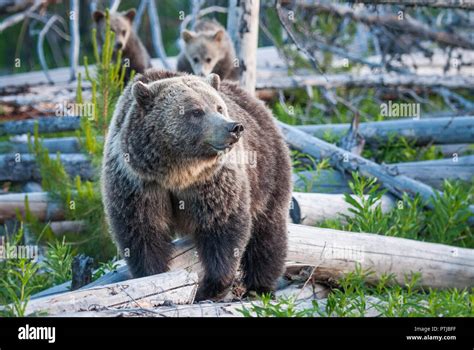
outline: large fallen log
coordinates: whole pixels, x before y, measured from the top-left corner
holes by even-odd
[[[46,192],[36,192],[31,193],[16,193],[0,195],[0,224],[9,219],[16,218],[17,212],[23,215],[26,210],[26,204],[25,200],[28,196],[28,205],[30,210],[39,220],[44,222],[51,221],[50,226],[53,232],[59,235],[62,232],[69,232],[78,233],[84,228],[84,224],[78,221],[56,221],[59,220],[64,220],[64,210],[60,203],[55,202],[49,198]],[[344,200],[344,196],[339,194],[305,193],[293,192],[293,196],[297,201],[300,208],[300,213],[301,223],[309,225],[314,225],[327,219],[334,219],[339,218],[341,213],[351,216],[353,214],[348,211],[349,206]],[[394,200],[389,196],[384,196],[381,204],[385,212],[394,207]]]
[[[474,143],[474,116],[462,116],[460,117],[450,117],[423,119],[406,119],[390,120],[375,122],[360,123],[359,128],[359,132],[367,143],[382,143],[387,142],[392,136],[404,136],[408,141],[413,141],[418,145],[425,145],[430,143],[441,144],[470,143]],[[350,124],[332,124],[308,125],[294,126],[297,128],[321,139],[326,134],[340,138],[344,136],[350,128]]]
[[[310,155],[316,159],[321,160],[327,158],[333,167],[343,169],[348,172],[358,171],[362,176],[375,177],[386,188],[394,195],[401,198],[405,192],[412,196],[418,193],[425,202],[426,206],[431,206],[431,200],[435,195],[436,191],[432,187],[403,175],[393,174],[388,167],[375,163],[364,158],[343,150],[336,146],[314,137],[296,128],[280,122],[278,122],[288,144],[292,147]],[[470,211],[474,213],[474,205],[470,205]],[[474,217],[471,216],[470,222],[473,222]]]
[[[190,305],[161,306],[152,309],[150,308],[111,309],[100,311],[91,311],[67,313],[56,315],[58,317],[243,317],[242,310],[247,310],[253,318],[258,316],[252,306],[263,307],[263,303],[258,300],[253,301],[221,302],[213,303],[207,302]],[[354,313],[354,316],[373,317],[379,317],[382,313],[380,308],[384,306],[385,302],[373,296],[366,296],[364,299],[365,309],[363,314]],[[317,298],[308,298],[301,300],[296,300],[293,307],[295,312],[311,310],[315,310],[313,302]],[[328,301],[327,299],[318,300],[319,310],[331,311],[326,309]],[[310,316],[315,317],[321,316],[316,312]]]
[[[198,285],[198,279],[197,274],[188,272],[183,270],[178,270],[172,272],[135,279],[128,280],[125,282],[112,284],[69,292],[53,296],[49,296],[32,300],[28,303],[25,313],[29,315],[36,313],[51,315],[60,314],[66,312],[73,312],[105,309],[111,307],[115,308],[146,307],[155,307],[166,303],[181,304],[192,304]]]
[[[364,270],[373,272],[365,278],[368,283],[377,283],[384,275],[393,274],[394,282],[404,286],[406,282],[405,278],[412,273],[421,273],[419,287],[428,288],[474,288],[474,250],[401,238],[364,233],[358,233],[312,227],[301,225],[289,224],[288,243],[287,268],[296,265],[306,265],[314,267],[314,275],[317,281],[334,284],[347,273],[354,271],[359,266]],[[200,273],[200,266],[192,239],[188,236],[173,242],[175,249],[171,263],[171,269],[185,269],[189,271]],[[127,266],[123,265],[115,272],[108,273],[92,283],[83,287],[83,289],[123,281],[130,278]],[[41,293],[51,293],[51,291],[45,291]]]

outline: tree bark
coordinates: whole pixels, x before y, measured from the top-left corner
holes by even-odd
[[[240,83],[243,88],[253,95],[255,91],[256,81],[257,55],[259,20],[259,0],[231,0],[229,6],[228,20],[227,29],[235,46],[240,72]]]

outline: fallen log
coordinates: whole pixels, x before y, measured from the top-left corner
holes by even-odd
[[[387,143],[392,136],[401,136],[410,141],[414,141],[418,145],[424,145],[432,143],[439,144],[474,143],[474,116],[461,116],[459,117],[450,117],[423,119],[405,119],[360,123],[359,128],[359,132],[367,143]],[[332,136],[341,138],[350,130],[350,124],[334,124],[306,125],[294,126],[298,129],[320,138],[329,133]]]
[[[474,250],[401,238],[365,233],[358,233],[312,227],[301,225],[289,224],[288,241],[287,268],[296,265],[305,265],[315,267],[314,272],[315,279],[320,282],[333,284],[346,274],[355,270],[358,265],[364,270],[373,272],[365,278],[367,283],[377,283],[383,275],[393,274],[394,282],[404,286],[406,282],[405,278],[412,273],[420,273],[421,277],[418,286],[425,288],[474,288]],[[171,270],[180,269],[200,273],[200,267],[193,242],[189,236],[174,241],[175,251],[170,262]],[[130,278],[127,266],[123,265],[115,272],[108,273],[92,283],[83,287],[85,289],[111,283],[116,283]]]
[[[471,182],[474,177],[474,155],[454,158],[447,159],[417,162],[408,162],[393,164],[387,164],[386,166],[391,174],[401,174],[439,189],[441,188],[445,180],[459,180],[467,182]]]
[[[34,180],[38,181],[41,180],[41,176],[34,154],[18,154],[12,154],[0,155],[0,181],[13,181],[22,182]],[[83,179],[92,179],[97,175],[90,163],[88,158],[85,154],[75,153],[73,154],[61,154],[59,157],[67,173],[72,177],[80,176]],[[51,159],[56,159],[57,155],[51,155]]]
[[[26,308],[25,314],[29,315],[38,313],[51,315],[60,314],[66,312],[74,312],[105,309],[111,307],[115,308],[146,307],[155,307],[166,303],[181,304],[189,304],[193,302],[197,288],[198,279],[197,274],[187,272],[183,270],[175,271],[136,279],[132,279],[122,283],[109,284],[104,286],[69,292],[53,296],[49,296],[32,300],[28,304]]]
[[[63,137],[61,138],[48,138],[42,139],[42,146],[51,153],[55,154],[58,152],[62,154],[69,153],[80,153],[81,149],[79,141],[77,137]],[[29,145],[27,136],[25,138],[8,141],[0,142],[0,153],[9,153],[13,154],[18,153],[29,153],[30,151]]]
[[[470,144],[448,144],[444,145],[439,145],[435,146],[436,150],[441,152],[442,153],[444,157],[454,157],[455,155],[460,156],[466,155],[474,153],[474,145]]]
[[[349,73],[347,74],[326,74],[328,75],[313,74],[286,76],[276,76],[267,78],[257,79],[256,89],[285,89],[304,88],[308,86],[321,87],[328,89],[343,87],[350,88],[358,88],[389,87],[393,88],[404,87],[415,87],[430,88],[445,87],[451,89],[474,89],[474,77],[470,76],[450,75],[451,76],[435,75],[425,75],[427,76],[390,73],[376,73],[369,75],[363,75],[355,73]]]
[[[19,212],[24,215],[26,208],[25,198],[28,197],[28,203],[30,211],[41,221],[54,221],[49,224],[53,232],[58,235],[65,232],[74,233],[80,232],[84,227],[84,223],[79,221],[57,221],[64,219],[64,210],[61,203],[56,203],[48,198],[47,192],[39,192],[35,193],[20,193],[0,195],[0,224],[9,219],[16,217],[16,213]],[[300,206],[302,223],[313,225],[327,219],[334,219],[339,218],[340,212],[352,216],[348,210],[349,206],[344,200],[344,196],[340,194],[307,193],[293,192],[293,196],[297,201]],[[393,205],[394,200],[390,196],[385,196],[382,201],[382,206],[384,210],[389,210]]]
[[[33,192],[31,193],[13,193],[0,195],[0,222],[3,223],[6,219],[16,218],[17,212],[18,210],[23,216],[26,210],[25,199],[28,198],[28,201],[30,212],[41,221],[58,220],[62,219],[64,216],[64,211],[61,205],[50,200],[46,192]]]
[[[343,219],[342,215],[346,215],[352,217],[353,213],[349,209],[351,207],[345,200],[343,195],[335,194],[318,194],[317,198],[313,193],[293,192],[293,196],[297,201],[301,211],[301,224],[311,226],[316,225],[328,219]],[[389,195],[384,195],[380,201],[373,206],[380,204],[383,212],[385,213],[391,210],[395,207],[395,201],[393,197]],[[359,201],[357,197],[352,197]]]
[[[287,143],[292,147],[310,155],[316,159],[321,160],[327,158],[333,167],[343,169],[348,172],[358,171],[361,175],[369,177],[374,177],[389,191],[398,198],[402,198],[403,194],[408,193],[411,197],[418,193],[425,202],[426,206],[431,207],[431,200],[436,192],[432,187],[403,175],[395,174],[391,173],[389,168],[343,150],[336,146],[314,137],[296,128],[280,122],[278,122],[280,128],[283,133]],[[474,205],[470,205],[470,211],[474,213]],[[472,215],[469,222],[474,222],[474,218]]]
[[[190,305],[162,306],[153,309],[149,308],[111,309],[100,311],[91,311],[68,313],[52,316],[63,317],[243,317],[243,313],[239,310],[248,310],[251,316],[255,317],[259,316],[255,312],[252,306],[263,307],[262,301],[256,300],[254,301],[220,302],[214,303],[207,302]],[[360,315],[355,312],[354,316],[373,317],[377,317],[381,316],[380,308],[385,302],[373,296],[368,296],[364,298],[365,307],[364,314]],[[297,300],[294,304],[294,311],[297,312],[305,310],[314,310],[314,306],[313,301],[317,298],[308,298],[310,299]],[[322,299],[317,301],[321,310],[326,310],[328,299]],[[315,317],[321,316],[315,312],[310,316]]]
[[[80,126],[80,117],[69,116],[71,117],[43,117],[18,121],[9,121],[0,123],[0,136],[7,135],[33,133],[35,125],[37,122],[39,134],[47,133],[77,130]]]

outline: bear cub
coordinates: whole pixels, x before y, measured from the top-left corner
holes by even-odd
[[[275,290],[277,278],[283,273],[287,246],[287,222],[291,192],[291,168],[288,148],[269,110],[259,101],[230,81],[223,81],[215,74],[204,77],[152,69],[138,76],[125,89],[117,104],[106,140],[102,173],[102,187],[104,206],[113,237],[124,255],[132,275],[138,277],[166,272],[172,252],[172,240],[176,233],[191,234],[194,239],[203,271],[195,300],[218,299],[227,293],[235,278],[237,270],[241,269],[243,282],[248,291],[269,292]]]
[[[239,75],[239,68],[235,66],[236,59],[235,52],[232,42],[228,34],[222,25],[214,20],[200,20],[196,22],[193,31],[184,30],[181,35],[184,43],[182,50],[178,58],[177,66],[177,70],[183,72],[192,73],[196,75],[206,76],[211,73],[218,74],[221,79],[237,80]]]
[[[115,58],[118,51],[122,49],[122,64],[126,65],[125,82],[129,80],[132,69],[137,73],[143,73],[146,69],[151,68],[151,59],[145,47],[138,36],[133,29],[132,24],[136,14],[135,9],[131,9],[122,13],[110,13],[110,29],[115,33],[114,56]],[[106,20],[104,11],[96,11],[92,14],[97,27],[98,37],[99,42],[103,42],[105,38]]]

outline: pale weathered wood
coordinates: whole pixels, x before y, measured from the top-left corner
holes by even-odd
[[[408,162],[385,164],[383,166],[391,175],[404,175],[441,190],[444,180],[471,182],[474,175],[474,156],[455,157],[451,153],[450,158],[430,161]],[[350,191],[348,184],[350,177],[338,172],[330,170],[322,170],[318,172],[314,171],[304,171],[293,175],[294,179],[293,181],[296,191],[310,192],[335,193],[346,193]]]
[[[374,73],[370,75],[362,75],[354,73],[346,74],[332,74],[322,75],[313,73],[304,75],[280,76],[267,77],[257,80],[256,89],[282,89],[305,88],[306,86],[323,87],[328,89],[340,87],[363,87],[367,88],[376,87],[412,87],[414,86],[428,88],[443,87],[455,89],[470,89],[474,88],[474,77],[470,76],[450,75],[451,76],[435,75],[430,75],[424,76],[390,73]]]
[[[257,62],[257,55],[259,20],[259,0],[230,0],[229,7],[227,29],[234,45],[239,66],[240,78],[240,85],[251,94],[254,94],[257,76],[256,74]]]
[[[57,204],[50,200],[46,192],[36,192],[31,193],[13,193],[0,195],[0,222],[4,223],[6,219],[16,218],[16,212],[19,211],[23,216],[25,213],[25,200],[27,196],[31,213],[41,221],[56,220],[62,219],[64,216],[64,212],[60,205]]]
[[[474,116],[457,116],[453,117],[410,119],[401,119],[372,122],[360,123],[359,132],[367,143],[384,143],[388,141],[390,137],[397,136],[405,137],[408,141],[413,141],[418,145],[425,145],[430,143],[441,144],[468,143],[474,143]],[[320,138],[328,133],[335,137],[343,137],[349,130],[351,124],[322,124],[318,125],[306,125],[294,126],[298,129]]]
[[[315,267],[314,275],[318,281],[334,283],[346,273],[354,271],[358,265],[364,270],[374,272],[367,276],[367,283],[376,283],[384,275],[393,274],[395,282],[401,285],[405,284],[405,278],[412,273],[421,273],[419,287],[446,288],[469,288],[474,287],[474,250],[438,244],[373,234],[349,232],[291,224],[288,228],[288,244],[287,267],[295,265],[306,265]],[[172,242],[177,247],[171,265],[171,270],[178,268],[200,272],[199,266],[192,239],[186,238]],[[114,283],[129,278],[126,266],[122,266],[121,273],[109,273],[102,277],[102,281],[94,281],[96,285],[113,280]]]
[[[36,163],[36,159],[34,155],[17,153],[17,154],[0,155],[0,181],[18,181],[18,182],[34,180],[41,180],[41,175],[39,169]],[[79,176],[84,179],[93,179],[96,175],[96,174],[88,158],[85,154],[77,153],[72,154],[61,154],[59,157],[67,173],[72,177]],[[57,155],[51,155],[51,159],[57,159]]]
[[[20,193],[0,195],[0,223],[4,222],[9,219],[16,217],[16,212],[25,213],[26,207],[25,199],[28,195],[28,202],[30,210],[40,221],[57,220],[64,220],[64,211],[60,203],[56,203],[48,197],[47,192],[39,192],[37,193]],[[344,196],[340,194],[305,193],[293,192],[293,196],[297,201],[300,206],[301,212],[301,218],[304,218],[303,223],[310,225],[329,219],[335,219],[340,218],[340,212],[350,216],[354,215],[348,211],[349,206],[344,200]],[[85,228],[84,223],[79,221],[54,221],[49,224],[53,232],[58,235],[67,232],[74,233],[78,233]],[[393,199],[388,196],[384,196],[381,204],[385,211],[393,207]]]
[[[46,312],[49,315],[59,314],[65,312],[88,311],[92,309],[137,307],[154,307],[165,303],[182,304],[187,304],[192,303],[198,286],[198,278],[196,273],[189,273],[183,270],[175,271],[136,279],[128,280],[124,282],[106,285],[101,287],[90,288],[61,294],[56,296],[49,296],[32,300],[28,303],[25,314],[40,313]]]
[[[80,118],[72,116],[70,117],[58,117],[38,118],[19,121],[9,121],[0,123],[0,136],[7,135],[33,133],[35,125],[38,122],[38,129],[39,133],[46,133],[68,131],[72,131],[77,130],[80,126]]]
[[[344,198],[344,195],[338,194],[322,194],[297,192],[293,192],[293,197],[296,199],[301,210],[301,224],[312,226],[320,223],[328,219],[343,219],[342,214],[351,217],[355,215],[349,210],[352,206],[347,203]],[[389,195],[384,195],[381,200],[374,205],[380,204],[383,212],[385,213],[391,210],[395,207],[395,201],[393,197]],[[356,196],[352,197],[358,200]]]

